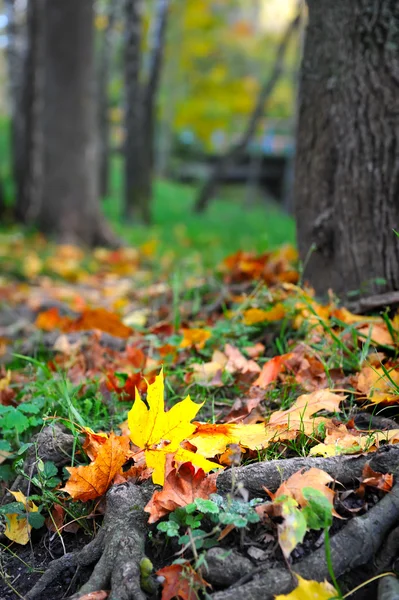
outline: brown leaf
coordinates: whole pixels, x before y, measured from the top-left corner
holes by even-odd
[[[189,563],[184,564],[174,564],[163,568],[157,571],[156,574],[164,578],[162,594],[161,600],[171,600],[177,597],[183,600],[197,600],[198,597],[197,590],[210,585],[201,577],[196,573]]]
[[[183,463],[179,469],[172,468],[166,477],[163,490],[155,492],[144,510],[150,514],[149,523],[154,523],[162,517],[179,507],[185,506],[191,503],[197,498],[207,499],[211,493],[216,493],[216,481],[217,473],[206,475],[202,469],[197,469],[190,463]],[[173,455],[168,455],[166,470],[170,466],[173,461]]]

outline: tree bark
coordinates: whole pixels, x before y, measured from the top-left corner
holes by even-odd
[[[17,192],[16,197],[15,215],[17,220],[26,223],[33,221],[41,201],[42,187],[42,158],[43,152],[42,139],[41,116],[43,109],[43,99],[44,73],[43,69],[44,59],[44,31],[43,26],[44,0],[29,0],[27,7],[27,48],[23,68],[20,114],[15,117],[21,120],[21,143],[14,173]]]
[[[41,231],[54,235],[59,241],[91,245],[117,242],[107,229],[100,215],[97,191],[97,168],[95,136],[94,70],[93,21],[93,0],[42,0],[44,9],[40,16],[43,44],[43,67],[36,61],[35,74],[42,69],[43,75],[39,77],[38,108],[34,117],[33,138],[40,139],[31,155],[40,162],[34,193],[30,190],[27,212],[29,221],[35,222]]]
[[[125,75],[126,101],[125,128],[126,132],[125,151],[125,217],[130,220],[135,217],[147,224],[151,222],[151,208],[152,182],[154,162],[154,151],[153,147],[155,111],[156,99],[159,86],[169,5],[169,0],[158,0],[156,5],[147,81],[143,84],[140,77],[141,65],[141,30],[142,0],[126,0],[126,34]]]
[[[111,61],[112,57],[112,36],[118,5],[118,0],[111,0],[108,5],[107,17],[108,19],[107,24],[101,36],[101,44],[99,54],[98,77],[98,96],[100,152],[99,165],[99,178],[100,194],[102,197],[108,195],[109,191],[110,136],[109,115],[109,98],[108,91]]]
[[[219,182],[228,168],[238,160],[243,154],[256,131],[259,121],[264,114],[265,106],[274,90],[276,85],[279,80],[283,70],[283,63],[286,51],[292,36],[298,27],[300,22],[300,15],[298,14],[290,24],[283,36],[277,51],[275,61],[271,75],[261,88],[253,111],[250,117],[246,128],[238,142],[223,155],[219,159],[214,165],[210,174],[201,188],[196,201],[194,209],[197,213],[204,212],[216,191]]]
[[[143,123],[143,92],[140,80],[141,60],[142,13],[143,5],[143,0],[125,0],[125,20],[126,24],[125,35],[125,144],[124,152],[125,156],[125,188],[124,215],[126,219],[130,221],[135,217],[139,218],[142,201],[142,164],[143,150],[142,145],[144,136]]]
[[[393,232],[399,225],[399,5],[395,0],[335,0],[308,0],[309,18],[301,71],[297,141],[295,196],[299,252],[305,267],[305,276],[320,294],[325,293],[330,287],[341,296],[353,291],[362,296],[396,290],[399,285],[399,241]]]

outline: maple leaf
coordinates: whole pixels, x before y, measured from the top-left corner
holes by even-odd
[[[363,469],[360,487],[356,492],[360,495],[364,495],[365,487],[367,486],[376,488],[381,490],[385,492],[389,492],[392,488],[393,484],[393,475],[389,473],[384,474],[373,470],[367,462]]]
[[[265,427],[264,423],[248,424],[239,423],[215,424],[202,424],[198,423],[194,434],[188,438],[189,442],[194,445],[199,453],[206,457],[213,457],[224,452],[229,444],[236,444],[252,450],[261,449],[267,446],[274,435],[274,432],[269,433]]]
[[[296,432],[301,431],[310,436],[320,423],[324,423],[327,419],[323,417],[313,417],[318,411],[325,410],[331,412],[340,412],[339,405],[346,397],[333,393],[328,389],[324,389],[299,396],[294,404],[289,409],[272,413],[268,423],[268,428],[274,428],[281,439],[289,439],[296,435]]]
[[[161,600],[171,600],[177,597],[183,600],[196,600],[198,597],[197,590],[209,585],[191,566],[188,562],[184,564],[173,564],[161,569],[156,572],[157,575],[164,578]]]
[[[338,593],[332,585],[325,580],[324,582],[319,582],[312,580],[307,580],[294,573],[298,581],[298,585],[290,594],[282,594],[275,596],[275,600],[329,600],[334,597],[338,597]]]
[[[166,472],[168,471],[162,491],[156,491],[147,505],[144,510],[150,514],[149,523],[154,523],[159,519],[179,507],[182,507],[193,502],[197,498],[208,499],[210,494],[217,492],[216,483],[217,473],[208,475],[201,469],[197,469],[190,463],[184,463],[178,468],[175,467],[168,470],[168,463],[173,463],[173,455],[168,455]]]
[[[86,434],[86,437],[82,447],[85,452],[92,462],[97,456],[100,448],[107,440],[109,436],[103,432],[99,432],[95,433],[91,428],[85,427],[81,431]]]
[[[366,365],[359,374],[357,384],[357,388],[360,392],[364,393],[369,400],[374,404],[385,403],[399,403],[399,371],[397,370],[387,368],[383,369]],[[388,371],[389,376],[386,375]]]
[[[310,487],[319,491],[326,497],[333,508],[333,502],[335,494],[335,491],[326,486],[334,480],[330,475],[321,469],[312,468],[307,471],[300,470],[295,473],[284,482],[280,486],[276,492],[271,496],[275,499],[281,496],[293,497],[300,507],[306,506],[307,502],[303,494],[303,488]]]
[[[128,415],[128,421],[131,439],[134,444],[145,451],[145,455],[147,466],[154,469],[153,482],[163,486],[166,454],[175,453],[175,460],[179,462],[191,462],[208,472],[213,469],[221,467],[207,460],[200,455],[180,447],[181,442],[190,437],[197,427],[191,421],[203,405],[192,402],[189,396],[172,407],[167,413],[164,409],[164,393],[163,370],[154,380],[148,387],[146,402],[142,401],[137,390],[134,404]]]
[[[70,467],[66,467],[71,476],[62,490],[67,492],[74,500],[80,500],[84,502],[101,496],[106,492],[111,485],[115,477],[120,471],[130,454],[128,438],[111,433],[105,443],[99,446],[96,458],[89,466]]]
[[[16,501],[21,503],[25,506],[26,516],[15,513],[6,513],[6,526],[3,534],[9,539],[21,545],[26,545],[29,541],[32,527],[29,522],[27,517],[30,512],[31,513],[38,512],[38,507],[31,501],[29,501],[23,493],[19,491],[14,491],[10,490],[10,492],[14,497]]]

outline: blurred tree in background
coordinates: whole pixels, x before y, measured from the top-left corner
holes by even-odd
[[[125,222],[147,223],[151,221],[154,175],[179,179],[186,166],[194,169],[192,180],[200,182],[210,170],[213,157],[221,156],[241,137],[256,106],[263,82],[274,72],[276,51],[284,29],[295,8],[295,1],[279,2],[279,11],[269,15],[275,0],[256,0],[249,6],[241,0],[116,0],[86,0],[69,2],[67,8],[60,0],[47,4],[45,0],[2,0],[0,12],[4,22],[2,55],[7,65],[7,97],[3,97],[1,161],[0,170],[6,200],[1,203],[20,221],[34,225],[61,238],[79,239],[88,244],[111,241],[100,214],[98,198],[114,194],[109,185],[118,154],[122,160],[124,185],[114,199]],[[286,55],[265,111],[261,110],[246,145],[251,155],[291,152],[295,95],[292,73],[295,69],[298,39],[286,47]],[[280,136],[284,140],[280,148],[269,144]]]

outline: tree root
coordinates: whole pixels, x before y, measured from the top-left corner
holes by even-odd
[[[87,583],[71,599],[76,600],[83,595],[94,591],[112,589],[108,600],[145,600],[146,596],[141,590],[140,583],[140,563],[145,555],[145,541],[147,533],[147,524],[148,516],[143,509],[153,493],[153,485],[149,483],[139,486],[132,483],[125,483],[112,487],[107,494],[107,506],[103,526],[96,538],[80,551],[75,553],[70,553],[52,562],[46,572],[26,596],[26,600],[38,600],[45,597],[45,591],[51,584],[64,570],[73,568],[84,567],[97,563]]]
[[[387,534],[399,521],[399,483],[390,492],[365,515],[353,518],[348,524],[331,539],[331,556],[334,573],[337,578],[354,569],[371,561],[382,544]],[[295,587],[296,583],[291,577],[290,572],[279,569],[269,569],[265,565],[266,574],[256,574],[251,582],[216,593],[211,596],[216,600],[255,600],[260,597],[264,600],[272,600],[275,594],[288,593]],[[320,581],[330,578],[324,548],[320,548],[309,555],[304,559],[293,565],[293,571],[305,578]],[[391,452],[386,452],[386,457]]]
[[[53,462],[58,468],[69,463],[74,442],[74,436],[65,432],[60,425],[54,423],[53,425],[43,428],[41,432],[36,435],[33,440],[33,444],[28,450],[24,463],[23,470],[30,478],[34,477],[37,473],[37,468],[38,458],[45,462]],[[21,474],[15,480],[11,488],[12,491],[20,491],[27,495],[30,485],[29,480]],[[13,496],[8,491],[2,500],[6,503],[14,500]]]
[[[249,492],[251,497],[264,495],[264,486],[274,492],[280,484],[300,469],[318,468],[324,470],[335,479],[344,485],[352,485],[361,475],[364,467],[368,462],[375,471],[395,473],[398,469],[399,461],[399,446],[389,445],[380,448],[377,452],[360,455],[348,455],[325,458],[321,457],[293,458],[282,460],[272,460],[232,469],[225,471],[218,476],[217,483],[218,491],[225,494],[231,492],[237,484],[241,485]]]

